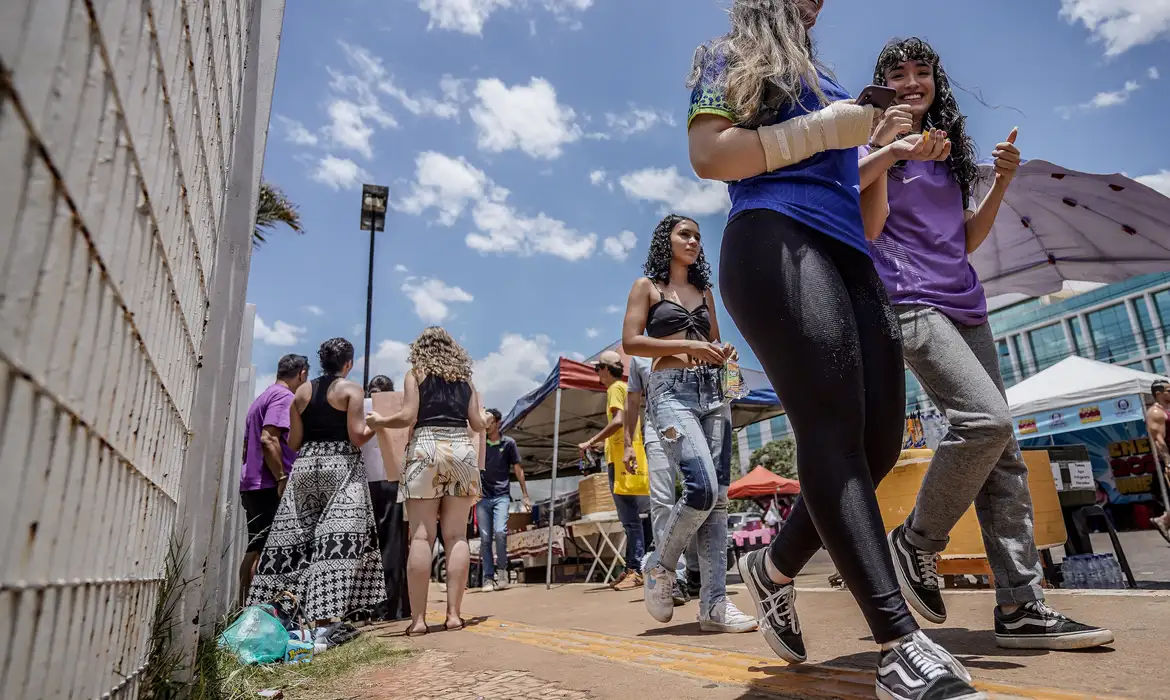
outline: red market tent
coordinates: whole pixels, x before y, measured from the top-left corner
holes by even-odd
[[[800,491],[799,482],[779,476],[760,466],[756,466],[750,473],[730,485],[728,494],[729,498],[742,499],[765,497],[775,495],[798,495]]]

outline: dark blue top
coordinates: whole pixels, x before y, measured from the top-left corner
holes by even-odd
[[[510,476],[514,465],[518,464],[520,460],[517,445],[513,439],[504,435],[498,443],[486,442],[485,464],[481,477],[481,488],[484,497],[496,497],[509,495],[510,490]]]
[[[869,254],[860,208],[860,180],[857,148],[825,151],[790,166],[728,184],[732,207],[728,218],[749,209],[766,209],[778,212]],[[718,53],[704,65],[699,83],[692,93],[687,125],[699,114],[713,114],[722,116],[745,128],[756,128],[781,122],[822,109],[817,96],[807,85],[800,97],[800,105],[775,101],[774,108],[763,111],[759,124],[746,125],[734,114],[723,93],[723,76],[727,59]],[[851,99],[850,95],[829,76],[819,72],[820,87],[830,102]]]

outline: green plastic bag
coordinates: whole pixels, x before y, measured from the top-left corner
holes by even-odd
[[[220,646],[234,654],[239,662],[246,665],[277,662],[283,659],[289,642],[289,634],[278,618],[265,606],[248,606],[221,635],[218,641]]]

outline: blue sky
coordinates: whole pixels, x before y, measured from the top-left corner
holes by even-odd
[[[253,356],[263,388],[283,353],[314,355],[320,341],[340,334],[362,351],[368,235],[357,230],[361,183],[389,185],[393,204],[375,258],[374,369],[401,378],[407,345],[426,325],[441,323],[460,339],[477,361],[476,380],[488,403],[504,410],[546,376],[557,356],[588,356],[620,336],[621,308],[642,264],[651,229],[667,209],[696,217],[702,227],[708,257],[715,266],[728,203],[723,185],[697,181],[688,164],[684,126],[689,94],[684,84],[694,46],[725,30],[724,0],[337,0],[327,3],[288,2],[263,176],[301,206],[306,236],[276,235],[253,255],[248,297],[259,315]],[[827,0],[814,35],[822,58],[854,94],[870,82],[875,55],[891,36],[920,35],[935,44],[953,81],[971,91],[957,93],[982,157],[1017,124],[1022,153],[1081,171],[1126,173],[1170,193],[1170,132],[1165,127],[1170,101],[1170,7],[1165,0],[1038,0],[1034,2],[921,3],[902,0]],[[725,336],[754,361],[721,308]]]

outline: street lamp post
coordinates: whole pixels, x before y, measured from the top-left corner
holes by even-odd
[[[364,184],[362,193],[361,230],[370,232],[370,242],[366,309],[363,381],[363,388],[368,388],[371,349],[372,311],[375,244],[375,233],[384,230],[388,196],[388,187]]]

